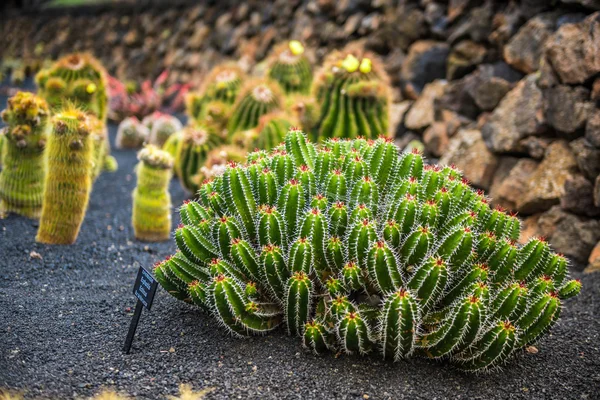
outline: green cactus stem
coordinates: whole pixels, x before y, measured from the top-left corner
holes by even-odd
[[[204,124],[212,122],[207,120],[212,118],[219,119],[217,116],[222,113],[227,114],[230,108],[234,103],[243,84],[247,79],[245,72],[239,67],[231,62],[214,67],[206,77],[202,88],[197,92],[191,92],[186,99],[186,110],[189,117],[197,123]],[[217,104],[219,109],[214,109]]]
[[[87,207],[92,184],[93,156],[94,146],[92,140],[93,128],[87,115],[78,109],[71,106],[56,114],[52,119],[53,130],[47,141],[47,173],[44,187],[42,212],[36,241],[49,244],[73,244],[77,238]]]
[[[282,112],[273,112],[275,113],[264,114],[259,120],[259,124],[255,130],[250,144],[245,147],[250,149],[255,149],[270,150],[276,147],[283,142],[284,137],[294,122]]]
[[[200,185],[203,178],[201,173],[201,169],[204,165],[207,159],[209,152],[220,144],[221,140],[219,136],[209,127],[197,126],[187,126],[181,131],[181,135],[176,152],[175,163],[175,171],[183,187],[192,194],[196,193]]]
[[[554,254],[547,243],[536,237],[523,246],[516,244],[520,221],[498,209],[491,209],[483,193],[472,190],[455,167],[427,166],[420,151],[401,154],[390,139],[330,139],[316,146],[299,130],[292,127],[281,144],[269,152],[260,150],[248,155],[245,163],[229,162],[222,174],[200,185],[198,199],[181,206],[182,225],[174,233],[179,252],[169,260],[185,257],[186,263],[166,261],[157,266],[157,280],[176,297],[193,302],[213,315],[219,323],[238,336],[266,332],[282,322],[289,334],[301,336],[304,345],[316,354],[328,351],[362,354],[374,351],[393,361],[418,355],[434,359],[446,359],[467,370],[482,371],[502,366],[517,349],[540,340],[558,319],[563,301],[579,294],[582,283],[568,279],[565,257]]]
[[[133,193],[132,223],[135,236],[138,240],[152,242],[169,240],[171,228],[171,201],[168,189],[173,161],[172,156],[152,145],[148,145],[138,153],[139,163],[136,168],[137,180],[137,185]]]
[[[293,40],[280,44],[273,49],[268,61],[268,70],[267,74],[269,78],[277,82],[286,94],[296,93],[309,94],[312,82],[312,67],[311,63],[306,56],[304,47],[298,40]]]
[[[253,80],[246,83],[240,91],[235,104],[233,106],[227,127],[230,138],[236,133],[252,129],[258,126],[260,117],[268,113],[281,109],[283,106],[283,98],[280,90],[278,86],[266,81]]]
[[[320,115],[316,130],[315,139],[322,140],[328,138],[354,138],[361,136],[368,138],[376,138],[382,135],[388,135],[390,94],[388,78],[379,61],[375,56],[356,49],[350,49],[343,52],[335,51],[329,55],[321,69],[317,74],[313,86],[313,93],[317,102],[320,106]]]
[[[46,168],[43,155],[50,129],[48,106],[44,100],[30,93],[24,92],[19,92],[8,100],[8,108],[2,112],[2,118],[7,126],[3,135],[0,150],[2,154],[3,168],[0,172],[0,214],[7,212],[13,212],[29,218],[39,218],[42,208],[43,190]]]
[[[150,132],[147,127],[142,124],[136,117],[129,117],[120,122],[118,127],[116,139],[116,147],[119,149],[136,149],[141,148],[146,141],[149,140],[149,136]]]

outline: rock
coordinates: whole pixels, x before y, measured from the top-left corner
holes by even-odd
[[[490,150],[499,153],[523,152],[519,145],[519,141],[525,137],[542,133],[544,129],[543,98],[541,90],[537,87],[535,75],[529,75],[515,86],[516,87],[506,94],[498,106],[493,112],[489,120],[482,128],[482,134],[485,141]]]
[[[583,127],[593,109],[593,104],[588,101],[589,97],[589,91],[581,86],[572,87],[565,85],[560,85],[544,90],[544,111],[546,120],[548,124],[558,131],[566,134],[568,138],[574,138],[576,131]]]
[[[588,258],[588,265],[584,271],[585,273],[589,273],[596,272],[600,271],[600,242],[598,242],[594,247],[591,252]]]
[[[434,119],[434,103],[435,99],[442,96],[447,83],[444,81],[439,80],[426,85],[421,94],[407,113],[405,121],[405,126],[409,129],[417,131],[424,129],[433,123]]]
[[[498,105],[501,100],[512,88],[514,82],[518,81],[522,76],[507,64],[502,62],[492,64],[480,65],[476,72],[465,78],[467,80],[466,89],[479,109],[486,111],[491,111]]]
[[[449,141],[448,133],[446,124],[442,122],[435,122],[428,127],[425,131],[423,135],[423,142],[428,152],[435,157],[439,157],[443,155],[446,151],[448,147]]]
[[[595,10],[600,10],[600,0],[561,0],[562,3],[569,4],[581,5],[581,6]]]
[[[571,258],[577,262],[576,269],[581,270],[586,263],[594,247],[600,239],[600,220],[589,219],[569,213],[563,210],[558,206],[556,206],[540,216],[538,222],[538,228],[539,234],[547,238],[548,242],[552,245],[555,251],[562,253]]]
[[[600,13],[597,12],[591,15],[583,21],[579,23],[570,23],[562,25],[546,42],[545,51],[546,56],[562,82],[568,84],[581,84],[599,72],[600,72],[600,39]]]
[[[594,190],[593,194],[594,204],[596,207],[600,207],[600,174],[596,179],[595,181]]]
[[[492,198],[492,204],[501,206],[509,210],[517,211],[519,203],[527,193],[531,177],[538,167],[539,163],[531,159],[527,158],[502,157],[501,158],[490,189],[490,195]]]
[[[447,64],[446,79],[451,80],[458,79],[473,71],[477,65],[483,62],[487,52],[486,47],[470,40],[463,40],[453,47],[448,57]]]
[[[600,109],[595,109],[590,115],[587,122],[585,132],[585,138],[589,144],[597,148],[600,148]]]
[[[552,206],[559,203],[560,198],[565,195],[565,190],[564,186],[567,179],[577,172],[577,162],[574,155],[565,141],[556,141],[549,145],[544,158],[535,171],[530,176],[526,185],[526,189],[522,196],[516,202],[517,211],[524,214],[533,214],[547,210]]]
[[[517,33],[510,40],[503,50],[504,60],[513,67],[527,74],[535,72],[539,69],[540,61],[545,42],[555,29],[555,18],[547,14],[535,17],[526,22]]]
[[[564,189],[565,193],[560,200],[560,204],[563,209],[579,215],[592,216],[596,216],[600,215],[600,208],[595,207],[593,194],[594,190],[594,184],[581,175],[573,175],[565,181]]]
[[[548,146],[552,142],[551,138],[540,137],[534,136],[529,136],[519,141],[518,147],[524,149],[527,154],[531,157],[537,160],[541,160],[544,156]]]
[[[365,17],[364,13],[359,13],[351,15],[348,19],[347,18],[345,25],[344,23],[343,29],[344,35],[349,36],[356,32],[361,22],[361,20]]]
[[[456,81],[451,81],[447,84],[443,95],[435,101],[436,109],[449,110],[471,119],[475,119],[479,115],[480,111],[472,97],[467,89],[469,82],[468,78],[472,75],[468,75],[468,76]]]
[[[198,23],[194,25],[194,30],[191,36],[188,38],[187,43],[188,48],[192,50],[199,50],[204,43],[210,32],[210,28],[202,23]]]
[[[575,155],[580,169],[588,179],[593,180],[600,174],[600,149],[594,147],[583,137],[571,142],[571,148]]]
[[[390,121],[389,125],[390,133],[389,131],[390,136],[395,137],[402,133],[405,129],[403,123],[406,113],[411,106],[413,102],[411,101],[405,101],[398,103],[392,103],[390,109]]]
[[[443,79],[446,75],[446,63],[449,52],[449,47],[446,43],[429,40],[422,40],[414,43],[410,48],[402,66],[401,73],[401,79],[406,93],[409,98],[416,99],[423,89],[426,84],[438,79]]]
[[[591,100],[598,102],[600,102],[600,77],[595,79],[592,85]]]
[[[482,139],[481,132],[475,129],[463,129],[458,131],[455,137],[451,140],[447,150],[440,159],[440,164],[448,165],[453,164],[463,171],[465,176],[474,186],[485,189],[489,189],[491,183],[498,164],[497,156],[490,152]]]
[[[476,42],[483,42],[488,38],[492,31],[492,19],[494,12],[494,6],[491,1],[487,1],[480,7],[475,7],[470,10],[466,18],[462,18],[457,23],[452,33],[448,37],[448,41],[452,43],[464,38],[469,38]]]
[[[541,214],[537,214],[525,218],[521,223],[521,232],[519,237],[518,242],[523,245],[527,243],[531,238],[542,236],[539,230],[538,222]]]

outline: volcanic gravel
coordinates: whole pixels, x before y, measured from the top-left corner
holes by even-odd
[[[122,347],[136,302],[132,288],[139,265],[149,267],[177,249],[173,241],[157,244],[146,244],[135,240],[131,224],[131,193],[135,185],[135,152],[112,150],[120,165],[117,173],[103,173],[94,186],[87,214],[76,243],[71,246],[47,246],[35,242],[37,222],[12,215],[0,221],[0,386],[25,392],[27,398],[67,399],[93,395],[104,387],[110,387],[141,399],[154,399],[177,393],[179,383],[191,383],[195,389],[215,388],[206,398],[376,399],[515,398],[539,399],[598,398],[600,391],[600,274],[572,274],[584,282],[581,295],[566,302],[561,318],[548,337],[536,345],[538,352],[521,351],[501,371],[476,375],[462,373],[447,363],[420,359],[391,363],[382,361],[376,356],[364,357],[341,355],[315,356],[302,348],[299,338],[287,337],[282,329],[267,336],[242,339],[229,337],[216,321],[201,311],[176,300],[159,287],[151,313],[144,310],[131,353],[124,356]],[[174,205],[179,206],[186,196],[175,179],[170,186]],[[173,225],[180,219],[173,209]]]

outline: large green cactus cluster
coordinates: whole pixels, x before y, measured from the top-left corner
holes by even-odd
[[[230,137],[238,132],[252,129],[258,126],[260,117],[273,111],[280,110],[283,105],[283,96],[278,86],[268,81],[256,80],[251,80],[242,88],[232,109],[227,126]]]
[[[231,163],[221,176],[200,186],[198,201],[187,202],[180,208],[182,223],[174,232],[179,251],[156,266],[155,275],[164,288],[176,297],[204,308],[234,335],[261,334],[283,325],[289,334],[302,336],[304,344],[317,354],[329,350],[363,354],[374,350],[391,360],[420,355],[432,358],[448,358],[466,370],[480,370],[501,365],[515,350],[538,340],[557,321],[563,300],[578,294],[581,284],[567,279],[567,262],[563,256],[553,253],[544,239],[532,239],[522,246],[516,244],[521,229],[517,217],[489,207],[486,196],[471,189],[456,168],[425,165],[419,152],[401,154],[389,139],[329,140],[318,146],[308,142],[302,132],[292,128],[281,145],[269,153],[262,151],[249,154],[246,165]]]
[[[316,128],[316,138],[323,139],[335,137],[340,138],[355,138],[359,136],[374,138],[388,134],[390,93],[390,85],[386,74],[382,67],[380,62],[376,57],[357,48],[350,48],[343,52],[334,51],[328,56],[316,77],[313,87],[313,93],[316,100],[321,107],[319,121]]]

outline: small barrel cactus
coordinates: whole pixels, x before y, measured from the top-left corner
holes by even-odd
[[[171,176],[171,169],[173,165],[173,159],[167,152],[160,150],[155,145],[147,145],[138,154],[139,163],[136,168],[137,180],[137,185],[133,193],[132,223],[135,236],[138,240],[153,242],[168,240],[170,236],[171,226],[171,200],[168,187]]]
[[[368,138],[376,138],[381,135],[388,135],[390,93],[388,78],[379,61],[374,56],[354,49],[342,52],[333,51],[326,60],[321,70],[317,75],[313,87],[313,92],[317,102],[320,106],[320,115],[316,133],[319,139],[332,138],[354,138],[361,136]]]
[[[150,132],[147,127],[142,124],[136,117],[128,117],[119,124],[116,137],[116,147],[119,149],[136,149],[141,148],[146,140],[148,140]]]
[[[74,53],[60,59],[50,67],[39,72],[36,76],[36,82],[39,88],[39,95],[45,98],[54,113],[59,111],[69,103],[74,104],[81,109],[94,115],[104,123],[106,120],[108,103],[107,86],[107,73],[99,61],[89,54],[85,53]]]
[[[238,66],[232,63],[227,63],[214,67],[204,80],[203,86],[199,92],[193,92],[189,94],[186,99],[186,110],[189,117],[198,123],[204,124],[209,114],[208,103],[219,104],[222,111],[233,105],[243,83],[247,78],[243,70]]]
[[[556,322],[564,299],[577,295],[581,287],[580,282],[567,280],[567,259],[552,252],[546,241],[531,238],[523,247],[516,244],[520,229],[519,219],[489,206],[486,196],[472,190],[454,167],[427,166],[419,152],[401,154],[390,139],[328,140],[320,147],[308,142],[300,130],[290,130],[283,145],[269,153],[262,151],[249,154],[246,165],[231,163],[221,176],[202,185],[198,199],[180,207],[182,223],[174,233],[179,252],[156,266],[155,275],[164,288],[178,298],[203,307],[234,335],[264,334],[282,323],[289,334],[302,336],[305,346],[318,354],[328,350],[363,354],[374,350],[391,361],[418,355],[438,359],[447,358],[468,370],[481,370],[502,365],[515,350],[538,340]]]
[[[103,170],[111,172],[116,171],[118,166],[115,158],[109,154],[110,150],[108,138],[108,133],[106,125],[93,115],[89,114],[88,117],[88,124],[91,129],[91,136],[94,150],[93,151],[93,161],[92,178],[95,180],[100,175]]]
[[[209,152],[221,143],[221,137],[216,134],[211,128],[202,126],[186,126],[182,131],[176,152],[175,163],[175,168],[176,174],[184,188],[192,194],[196,193],[202,180],[201,169],[203,167]]]
[[[2,112],[2,118],[7,125],[4,134],[0,136],[3,144],[0,148],[0,154],[2,154],[3,168],[0,174],[0,214],[7,212],[13,212],[31,218],[39,218],[42,206],[43,188],[46,171],[43,154],[50,128],[49,117],[50,113],[47,103],[41,98],[27,92],[19,92],[8,100],[8,108]]]
[[[155,118],[152,122],[152,127],[150,133],[149,142],[159,147],[162,147],[169,137],[176,132],[181,130],[183,126],[177,117],[166,114],[162,114]]]
[[[177,150],[179,146],[179,144],[183,135],[183,130],[181,130],[174,133],[170,136],[169,137],[162,147],[162,151],[163,150],[170,154],[173,159],[175,159],[177,154]]]
[[[291,41],[283,43],[275,47],[268,61],[268,77],[278,83],[286,94],[296,93],[309,94],[312,82],[312,67],[311,63],[306,56],[304,46],[298,40],[291,40]]]
[[[228,134],[232,137],[235,133],[255,128],[258,126],[260,117],[270,112],[278,110],[283,106],[283,98],[280,89],[275,85],[266,81],[258,81],[254,80],[247,83],[241,91],[233,108],[228,123]]]
[[[42,211],[36,241],[49,244],[73,244],[77,238],[79,230],[85,216],[92,184],[92,179],[94,164],[93,124],[87,114],[75,107],[69,106],[52,117],[52,132],[49,136],[46,149],[47,171],[44,188]]]
[[[320,107],[312,97],[301,95],[291,95],[286,97],[286,111],[293,116],[293,119],[297,121],[302,130],[307,133],[314,132],[316,126],[319,120]]]
[[[204,180],[211,179],[218,176],[221,176],[225,170],[228,163],[233,162],[237,163],[242,162],[246,159],[247,153],[244,149],[234,145],[223,145],[214,149],[208,153],[205,164],[200,169],[200,174]]]

